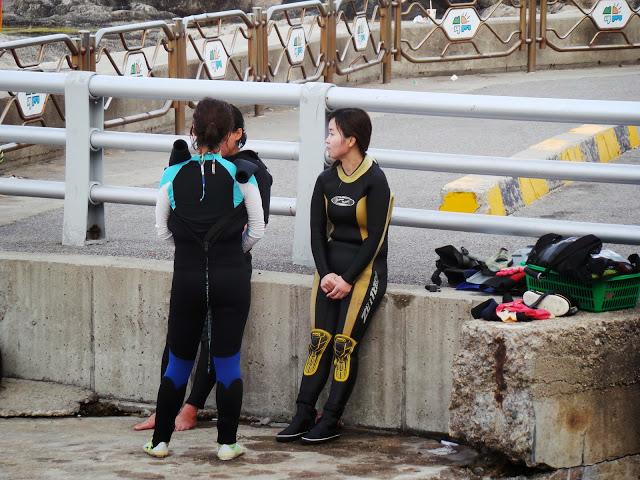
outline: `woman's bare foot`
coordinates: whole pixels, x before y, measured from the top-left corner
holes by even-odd
[[[155,413],[153,413],[153,414],[143,421],[135,425],[134,425],[133,429],[137,431],[152,429],[155,427]]]
[[[194,406],[188,403],[185,403],[176,418],[175,423],[175,431],[182,431],[189,430],[195,427],[197,423],[197,415],[198,409]]]

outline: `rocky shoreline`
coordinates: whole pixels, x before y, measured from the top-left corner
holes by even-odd
[[[120,0],[40,0],[36,2],[29,0],[4,0],[3,5],[3,25],[10,29],[24,27],[36,27],[59,28],[70,27],[99,28],[112,25],[173,18],[206,12],[236,9],[248,11],[255,6],[265,7],[282,3],[280,0],[242,0],[238,1],[224,0],[175,0],[150,0],[142,1]]]

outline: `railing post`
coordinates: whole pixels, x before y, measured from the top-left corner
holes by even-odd
[[[169,42],[169,76],[172,78],[187,78],[187,72],[188,68],[187,61],[187,43],[186,30],[181,18],[173,18],[174,23],[173,28],[174,39]],[[174,117],[174,133],[182,136],[185,132],[185,116],[186,102],[182,101],[173,101]]]
[[[394,61],[401,61],[402,57],[401,52],[401,43],[402,21],[402,0],[396,0],[392,3],[394,12]]]
[[[547,0],[540,0],[540,10],[539,25],[540,43],[539,48],[543,50],[546,46],[547,10]]]
[[[103,151],[92,147],[90,140],[92,130],[102,130],[104,121],[104,98],[91,98],[89,91],[89,83],[94,73],[90,72],[70,72],[67,76],[65,82],[66,146],[64,218],[62,245],[83,246],[86,242],[103,241],[106,237],[103,204],[94,204],[90,202],[90,185],[103,182]]]
[[[337,56],[336,49],[336,18],[337,14],[336,9],[335,0],[327,0],[326,4],[327,14],[325,18],[324,27],[321,38],[321,48],[325,61],[325,66],[323,74],[324,78],[324,82],[329,83],[333,82],[336,71]]]
[[[86,71],[95,72],[96,68],[96,64],[95,37],[91,35],[90,31],[86,30],[81,30],[78,32],[79,36],[77,46],[78,44],[79,55],[77,60],[76,69],[82,71]]]
[[[536,70],[536,52],[537,44],[536,23],[536,0],[528,0],[529,10],[527,43],[528,41],[528,51],[527,72],[533,72]]]
[[[303,85],[301,94],[299,123],[300,127],[300,144],[297,180],[297,191],[293,254],[293,263],[300,265],[313,266],[314,264],[310,246],[310,210],[311,198],[317,176],[322,172],[324,165],[324,160],[326,129],[326,100],[327,92],[334,85],[323,83],[312,82]]]
[[[181,18],[174,18],[173,31],[173,39],[169,44],[171,48],[169,50],[169,76],[172,78],[187,78],[187,31]],[[174,120],[174,133],[177,135],[185,135],[185,118],[186,102],[179,100],[174,100],[173,104]]]
[[[266,14],[261,7],[254,7],[251,15],[253,26],[249,43],[249,59],[253,73],[254,81],[261,82],[267,81],[267,68],[265,58],[268,63],[268,42],[266,38]],[[256,104],[254,108],[255,117],[263,115],[263,106]]]
[[[528,4],[528,0],[520,0],[519,13],[519,29],[520,33],[519,36],[520,42],[519,51],[523,51],[527,46],[527,18]]]
[[[382,62],[382,71],[383,83],[390,83],[391,79],[392,55],[393,45],[392,38],[392,11],[391,0],[386,0],[380,3],[380,35],[385,53]]]

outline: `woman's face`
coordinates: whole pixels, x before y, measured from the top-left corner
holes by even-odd
[[[239,150],[238,146],[238,142],[241,138],[243,133],[243,129],[239,128],[231,132],[220,145],[220,154],[224,157],[230,156],[236,154]]]
[[[327,155],[334,160],[341,160],[355,145],[355,138],[351,137],[345,138],[336,124],[335,119],[331,119],[328,128],[328,135],[325,141]]]

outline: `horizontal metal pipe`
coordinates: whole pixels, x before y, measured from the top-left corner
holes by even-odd
[[[0,43],[0,50],[7,50],[23,48],[33,46],[40,46],[53,43],[62,42],[66,44],[72,54],[76,55],[79,53],[73,39],[68,35],[64,34],[53,34],[31,38],[27,38]]]
[[[126,33],[151,29],[156,28],[161,28],[169,40],[173,40],[173,32],[170,24],[163,20],[158,20],[156,21],[152,21],[104,28],[97,30],[95,34],[95,44],[97,48],[100,45],[101,41],[104,36],[109,34]]]
[[[0,194],[7,195],[35,197],[43,198],[64,199],[65,195],[65,182],[59,181],[47,181],[0,177]]]
[[[397,226],[438,229],[482,233],[536,237],[551,231],[563,235],[577,235],[596,234],[605,242],[640,245],[640,230],[639,226],[528,218],[520,217],[510,217],[446,212],[396,207],[393,212],[391,224]],[[104,185],[93,185],[90,191],[90,200],[95,203],[103,202],[154,206],[157,190],[153,188],[123,187]],[[64,182],[5,178],[0,178],[0,194],[22,196],[63,199],[65,192]],[[283,197],[271,197],[271,214],[290,216],[295,215],[296,199]]]
[[[299,158],[299,142],[297,142],[254,140],[249,140],[244,148],[256,151],[262,158],[270,159],[287,160],[297,161]]]
[[[305,8],[317,7],[319,11],[322,15],[326,15],[326,7],[322,1],[318,0],[308,0],[304,1],[286,4],[278,5],[273,6],[267,9],[267,20],[271,20],[274,14],[280,11],[288,11]]]
[[[125,187],[95,184],[90,188],[90,200],[95,203],[110,203],[127,204],[149,206],[155,206],[156,201],[157,189],[153,188]],[[270,205],[270,213],[274,215],[292,216],[295,215],[295,208],[296,198],[272,197]]]
[[[640,102],[516,97],[398,91],[337,87],[332,87],[327,94],[327,105],[332,109],[344,107],[359,107],[371,111],[395,113],[513,120],[634,125],[640,123]],[[298,106],[303,86],[294,84],[222,81],[208,82],[200,80],[94,75],[90,82],[90,91],[93,96],[132,98],[188,100],[198,100],[212,95],[241,104],[264,104]],[[39,91],[49,93],[63,93],[65,74],[48,72],[3,71],[0,81],[0,90],[11,91]]]
[[[298,106],[301,96],[302,86],[298,85],[281,83],[243,82],[219,80],[214,82],[200,80],[144,77],[121,77],[102,75],[94,75],[91,79],[89,89],[92,95],[98,97],[138,98],[145,99],[201,100],[206,97],[223,98],[227,101],[242,104],[262,104],[275,105]]]
[[[424,228],[507,235],[538,237],[546,233],[552,232],[562,235],[578,235],[595,234],[606,242],[636,245],[640,245],[640,226],[581,222],[562,220],[556,220],[460,213],[395,207],[393,212],[391,225]]]
[[[640,184],[640,166],[624,164],[603,164],[587,162],[573,162],[554,160],[543,160],[440,153],[379,149],[369,149],[368,153],[376,159],[382,167],[388,168],[470,174],[572,180],[606,183]]]
[[[54,72],[39,72],[19,70],[2,70],[0,77],[0,91],[23,92],[37,92],[59,94],[64,94],[66,73]]]
[[[296,210],[296,198],[280,197],[271,197],[270,204],[270,214],[276,215],[287,216],[295,216]]]
[[[0,142],[4,141],[29,144],[65,145],[66,139],[66,133],[65,128],[42,127],[34,126],[0,125]]]
[[[357,107],[370,111],[380,112],[455,117],[502,119],[507,120],[540,121],[574,123],[594,123],[628,125],[640,125],[640,102],[519,97],[400,91],[357,88],[333,87],[327,92],[327,106],[332,109],[348,107]]]
[[[585,162],[566,162],[554,160],[538,160],[453,154],[381,149],[372,149],[368,151],[383,167],[388,168],[456,173],[556,179],[607,183],[640,184],[640,166],[623,164],[601,164]],[[191,142],[188,136],[123,132],[93,131],[91,139],[92,145],[97,148],[114,148],[128,150],[160,152],[170,152],[174,141],[179,138]],[[37,144],[65,145],[66,136],[65,129],[59,128],[27,126],[0,125],[0,141]],[[247,148],[257,151],[262,157],[270,159],[298,160],[299,144],[295,142],[252,140],[247,143]]]
[[[94,131],[91,136],[91,144],[96,148],[112,148],[128,150],[159,152],[170,152],[174,141],[181,138],[190,144],[191,140],[189,136],[182,136],[162,134],[153,134],[128,132]],[[261,157],[269,159],[294,160],[298,159],[299,144],[296,142],[253,140],[247,143],[246,148],[254,150],[259,153]],[[0,139],[4,138],[1,134],[3,126],[0,126]]]
[[[95,185],[91,187],[89,194],[91,203],[113,203],[138,205],[155,206],[156,202],[156,198],[158,190],[154,188],[128,187],[102,185]]]
[[[186,30],[192,22],[201,22],[207,20],[221,19],[230,18],[238,18],[242,19],[245,24],[249,26],[251,25],[251,18],[242,10],[237,9],[227,11],[206,13],[188,16],[181,19],[181,20]]]
[[[601,164],[585,162],[566,162],[554,160],[538,160],[453,154],[381,149],[372,149],[368,151],[383,167],[388,168],[457,173],[571,180],[606,183],[640,184],[640,166],[621,164]],[[91,139],[92,145],[97,148],[114,148],[128,150],[159,152],[170,152],[174,141],[179,138],[191,142],[188,136],[123,132],[93,131]],[[66,134],[63,128],[27,126],[0,125],[0,141],[37,144],[65,145]],[[299,144],[295,142],[252,140],[247,143],[247,148],[257,151],[262,157],[270,159],[298,160]]]
[[[94,148],[109,148],[138,151],[159,152],[170,152],[174,141],[181,138],[190,143],[189,136],[182,136],[163,134],[154,134],[130,132],[102,131],[95,130],[91,134],[91,143]]]

